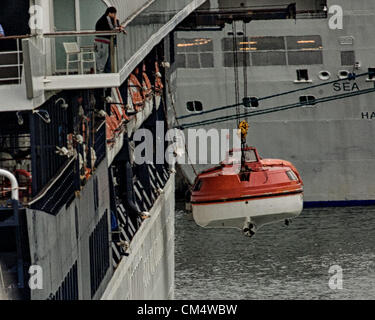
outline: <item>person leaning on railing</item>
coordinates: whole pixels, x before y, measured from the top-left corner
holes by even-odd
[[[97,36],[95,40],[95,47],[97,67],[97,71],[100,73],[111,73],[111,56],[110,51],[111,35],[103,36]],[[106,11],[104,15],[98,20],[95,27],[96,31],[110,31],[117,30],[126,33],[124,29],[120,24],[116,16],[117,15],[117,11],[115,7],[109,7]]]
[[[1,24],[0,25],[0,37],[5,37],[4,29],[3,28]]]

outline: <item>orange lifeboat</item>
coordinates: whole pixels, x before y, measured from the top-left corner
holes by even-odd
[[[142,86],[143,84],[142,91],[142,92],[144,99],[149,99],[152,95],[152,85],[146,72],[146,68],[144,64],[143,68],[142,79],[143,79]]]
[[[163,88],[164,88],[162,80],[162,76],[160,72],[159,63],[157,62],[155,62],[155,94],[161,96],[162,94]]]
[[[191,197],[193,216],[196,223],[202,227],[225,228],[239,228],[248,236],[254,235],[256,230],[266,224],[289,220],[298,216],[303,211],[303,182],[296,168],[288,161],[272,159],[261,159],[255,147],[243,147],[239,153],[242,155],[242,161],[235,162],[229,157],[217,167],[204,171],[196,178]],[[229,152],[229,156],[233,155],[233,150]]]
[[[140,111],[144,106],[144,101],[142,93],[142,87],[137,77],[133,74],[131,74],[128,81],[128,85],[133,105],[136,111]]]

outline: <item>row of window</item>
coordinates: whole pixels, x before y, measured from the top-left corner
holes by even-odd
[[[225,38],[222,39],[223,67],[233,67],[235,58],[237,56],[237,65],[241,67],[246,66],[300,65],[319,65],[323,64],[323,49],[321,37],[319,35],[311,36],[251,37]],[[177,39],[177,67],[182,68],[214,68],[214,51],[212,39],[202,38],[196,39]],[[355,52],[351,50],[341,52],[341,66],[352,66],[355,62]]]
[[[187,110],[190,112],[196,112],[198,113],[203,111],[203,105],[201,101],[188,101],[187,104]],[[315,103],[316,98],[313,96],[310,95],[306,96],[300,96],[299,100],[300,102],[301,103],[310,105],[314,105]],[[256,97],[250,97],[249,101],[258,101],[258,98]],[[251,102],[250,107],[256,107],[260,105],[257,103],[252,103]]]
[[[266,51],[289,50],[314,50],[323,49],[321,36],[317,35],[310,35],[308,36],[266,36],[244,37],[239,37],[235,38],[231,37],[225,37],[221,41],[222,52],[235,51]],[[206,38],[199,38],[197,39],[177,39],[177,53],[213,52],[214,50],[212,39]]]
[[[203,105],[201,101],[188,101],[186,105],[187,111],[192,112],[196,112],[198,113],[203,111]],[[307,69],[296,69],[297,77],[297,81],[309,81],[309,74]],[[311,105],[315,104],[316,97],[312,96],[308,95],[309,96],[303,96],[299,97],[300,103]],[[331,74],[327,71],[321,71],[319,74],[319,78],[322,80],[330,80]],[[349,75],[350,72],[347,70],[340,70],[338,73],[338,77],[341,79],[346,79]],[[368,71],[369,75],[367,80],[375,81],[375,68],[369,68]],[[259,105],[257,104],[258,98],[256,97],[250,97],[249,101],[253,102],[249,104],[253,107],[257,107]]]

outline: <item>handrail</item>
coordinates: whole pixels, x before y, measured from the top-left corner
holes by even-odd
[[[47,193],[56,183],[58,179],[62,176],[69,167],[77,158],[76,154],[67,164],[64,168],[62,168],[59,174],[55,177],[53,179],[47,187],[43,190],[33,199],[26,205],[28,205],[30,206],[35,203],[42,199]]]
[[[64,31],[49,33],[44,33],[43,36],[47,38],[54,37],[72,36],[99,35],[116,35],[122,33],[124,34],[124,32],[116,30],[110,31],[97,31],[88,30],[84,31]]]
[[[97,31],[88,30],[84,31],[65,31],[49,33],[37,34],[30,35],[32,34],[10,36],[0,37],[0,40],[6,40],[23,39],[32,38],[41,35],[45,37],[54,37],[65,36],[78,35],[76,36],[83,35],[81,36],[88,35],[115,35],[120,33],[124,33],[124,32],[116,30],[112,31]]]
[[[11,183],[12,200],[14,200],[18,201],[19,199],[18,189],[19,189],[18,183],[16,177],[10,172],[6,170],[2,169],[0,169],[0,176],[3,176],[9,179]]]
[[[20,39],[24,39],[28,38],[35,37],[35,35],[31,35],[30,34],[26,35],[20,35],[10,36],[0,37],[0,40],[5,40]]]

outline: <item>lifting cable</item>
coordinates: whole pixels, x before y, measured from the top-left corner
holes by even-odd
[[[246,45],[241,47],[243,51],[243,69],[244,89],[244,97],[248,97],[248,85],[247,76],[248,78],[247,71],[247,64],[248,50],[250,50],[250,45],[249,47],[250,42],[247,38],[247,25],[245,21],[243,21],[243,44]],[[247,116],[245,119],[246,122],[248,122]]]
[[[368,89],[361,90],[354,92],[346,93],[338,95],[330,96],[325,97],[306,102],[302,102],[280,106],[259,110],[255,110],[238,115],[234,115],[214,118],[203,121],[192,123],[182,125],[176,128],[183,129],[222,122],[226,121],[233,120],[243,117],[249,117],[271,113],[292,109],[300,107],[312,106],[316,104],[347,98],[361,95],[369,93],[375,92],[375,87]]]
[[[238,59],[238,48],[237,33],[236,22],[234,19],[232,23],[233,39],[233,57],[234,73],[235,91],[235,95],[236,113],[238,116],[241,112],[240,107],[241,106],[240,102],[239,83]],[[239,121],[238,124],[239,126]]]
[[[334,80],[319,84],[306,87],[288,91],[263,97],[257,99],[257,101],[261,101],[286,95],[299,92],[304,91],[337,83],[347,81],[351,81],[357,79],[355,78],[363,77],[369,75],[374,75],[373,73],[367,72],[365,73],[359,74],[357,75],[353,73],[349,74],[348,77],[341,79]],[[206,114],[214,112],[228,109],[244,105],[243,101],[242,103],[238,103],[215,108],[197,113],[181,116],[175,119],[179,120],[196,116],[201,116],[202,114]]]

